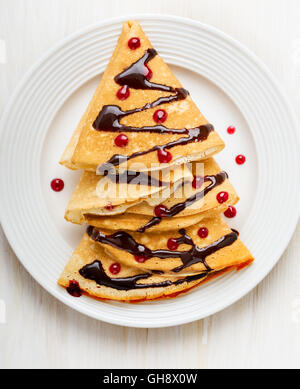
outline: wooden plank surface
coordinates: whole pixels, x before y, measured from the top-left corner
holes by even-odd
[[[53,298],[36,283],[17,260],[0,228],[0,367],[41,368],[115,368],[140,367],[157,368],[184,368],[300,367],[300,260],[300,231],[299,224],[292,241],[278,264],[264,281],[246,297],[227,309],[204,320],[182,326],[165,329],[129,329],[106,324],[86,317],[68,308]],[[128,0],[0,0],[0,112],[23,74],[46,50],[71,33],[84,26],[109,17],[140,12],[147,12],[178,15],[192,18],[217,27],[245,44],[265,62],[281,83],[298,111],[300,100],[300,2],[296,0]]]

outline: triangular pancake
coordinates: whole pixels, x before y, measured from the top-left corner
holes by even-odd
[[[122,32],[112,57],[92,99],[61,159],[61,163],[72,169],[84,169],[96,171],[97,167],[111,161],[118,167],[139,171],[160,169],[164,165],[178,164],[193,160],[200,160],[208,157],[218,152],[224,148],[224,143],[212,128],[186,92],[182,90],[182,86],[160,56],[156,55],[148,39],[137,22],[131,21],[124,23]],[[168,115],[166,121],[158,128],[152,129],[157,125],[153,119],[153,114],[158,108],[166,111]],[[130,96],[124,100],[119,100],[116,95],[117,91],[128,83]],[[128,144],[124,147],[115,146],[115,138],[121,133],[128,137]],[[129,49],[128,42],[132,37],[138,37],[140,41],[140,47],[134,50]],[[116,123],[116,108],[127,115],[118,116],[117,124],[118,130],[110,121],[114,115],[112,122]],[[164,163],[158,159],[158,148],[166,156]],[[143,72],[148,72],[149,67],[154,75],[148,80]],[[129,110],[144,108],[139,112],[127,114]],[[158,99],[170,97],[170,104]],[[116,161],[115,155],[122,155],[119,165]],[[140,61],[135,65],[133,77],[131,65]],[[147,129],[141,130],[144,126],[151,126],[152,130]],[[154,103],[155,107],[150,107],[146,104]],[[177,132],[169,132],[174,128]],[[165,127],[162,134],[161,126]],[[131,72],[130,78],[127,72]],[[132,127],[138,128],[132,131]],[[124,167],[125,161],[128,167]],[[144,61],[148,68],[143,65]]]
[[[230,229],[220,216],[216,216],[202,220],[200,223],[189,226],[185,230],[171,231],[167,231],[163,234],[155,233],[142,233],[134,232],[101,230],[91,227],[88,228],[88,232],[92,240],[97,242],[112,256],[125,265],[142,269],[156,270],[166,272],[172,272],[177,274],[190,272],[197,273],[209,270],[217,271],[230,266],[236,266],[254,259],[249,251],[238,238],[238,233]],[[178,245],[176,249],[172,250],[168,247],[168,243],[169,239],[175,239]],[[205,228],[209,234],[205,237],[199,237],[199,230]]]
[[[76,291],[76,297],[79,297],[80,292],[97,298],[131,302],[129,301],[149,300],[166,297],[181,293],[194,287],[206,278],[206,274],[188,278],[176,277],[167,278],[160,275],[147,272],[121,265],[120,271],[118,275],[114,275],[110,272],[109,268],[115,261],[109,257],[101,246],[92,242],[86,233],[67,264],[58,281],[59,284],[71,291],[75,280],[78,284]],[[98,270],[101,278],[98,278],[98,283],[94,280]],[[82,268],[85,272],[83,276],[79,273]]]
[[[85,222],[100,229],[121,230],[136,231],[147,224],[151,219],[151,217],[144,215],[125,213],[121,215],[116,215],[107,217],[103,216],[87,215],[85,217]],[[177,230],[181,228],[185,228],[193,224],[201,222],[205,218],[212,216],[216,213],[214,212],[206,212],[202,213],[198,213],[194,215],[179,217],[163,218],[161,222],[151,227],[146,231],[151,232],[156,232],[156,233],[168,231],[172,231]]]
[[[170,209],[179,203],[188,199],[190,199],[197,193],[203,192],[203,190],[211,185],[213,180],[220,178],[220,180],[217,184],[213,186],[211,190],[201,196],[199,196],[197,201],[192,201],[188,206],[173,217],[182,217],[215,210],[220,213],[227,209],[228,205],[234,205],[239,199],[238,195],[229,180],[227,173],[222,170],[213,158],[210,158],[201,162],[195,162],[189,165],[193,173],[193,177],[197,175],[196,171],[198,170],[204,179],[203,183],[196,188],[193,187],[192,183],[187,181],[184,187],[184,192],[180,187],[167,199],[162,203],[169,209]],[[153,216],[153,207],[146,200],[127,209],[126,213],[130,214],[145,215]],[[218,193],[223,191],[228,193],[228,200],[221,204],[217,201],[216,196]],[[224,176],[221,175],[225,172]]]
[[[191,170],[184,164],[174,168],[150,173],[143,173],[139,172],[137,177],[134,172],[123,172],[116,176],[99,176],[92,172],[85,171],[82,175],[77,186],[74,191],[66,209],[65,216],[66,220],[79,224],[86,222],[86,215],[103,215],[106,217],[109,215],[119,214],[123,212],[129,207],[140,202],[145,198],[153,203],[158,204],[169,197],[172,192],[178,187],[181,187],[184,182],[192,182],[193,178]],[[134,179],[128,184],[126,179]],[[150,185],[147,184],[150,179]],[[125,176],[125,181],[122,180]]]
[[[234,189],[229,180],[221,175],[221,170],[216,162],[212,158],[204,161],[203,175],[208,180],[196,189],[193,187],[191,182],[187,182],[183,192],[181,187],[169,196],[169,198],[159,202],[171,210],[183,203],[189,204],[187,207],[171,217],[163,217],[160,223],[152,225],[147,231],[156,232],[184,228],[192,224],[198,223],[203,219],[214,213],[221,213],[225,211],[229,205],[234,205],[239,199]],[[103,216],[93,214],[91,211],[84,216],[85,221],[92,226],[109,229],[124,229],[132,231],[136,231],[148,224],[151,219],[155,217],[154,212],[154,206],[146,199],[142,202],[126,209],[125,213],[108,218]],[[216,177],[220,177],[225,179],[206,193],[203,191],[210,186],[212,181]],[[217,202],[217,194],[221,192],[228,192],[228,199],[222,203]],[[195,174],[195,166],[198,162],[192,163],[193,174]],[[192,201],[194,197],[196,201]],[[198,197],[195,198],[196,193]]]
[[[159,231],[172,230],[185,227],[199,221],[213,213],[223,213],[229,205],[234,205],[238,200],[238,196],[226,175],[222,176],[222,171],[216,162],[211,158],[202,163],[194,162],[189,167],[181,171],[176,170],[175,176],[179,179],[176,185],[177,189],[174,193],[167,191],[158,195],[158,190],[164,190],[164,188],[153,187],[151,188],[143,187],[139,195],[144,194],[146,198],[129,202],[127,196],[131,189],[124,186],[117,191],[123,194],[120,199],[116,198],[112,199],[111,192],[107,192],[108,197],[104,196],[99,197],[98,182],[104,179],[90,172],[83,173],[80,181],[68,205],[65,216],[67,220],[76,223],[87,223],[97,227],[109,229],[123,229],[135,231],[144,226],[154,217],[154,207],[158,204],[163,204],[169,209],[185,202],[188,206],[172,217],[164,217],[161,222],[148,229],[152,232]],[[201,173],[206,180],[196,190],[192,184],[193,177],[199,164]],[[209,191],[203,193],[204,189],[211,185],[212,180],[219,176],[225,178]],[[228,193],[228,199],[223,203],[219,203],[216,197],[218,193],[224,191]],[[154,196],[146,197],[151,191]],[[195,201],[188,201],[196,195]],[[114,206],[107,209],[107,203]],[[127,198],[124,204],[124,193]],[[181,186],[184,180],[185,186]],[[112,217],[107,218],[108,214]]]
[[[176,297],[180,294],[188,291],[205,281],[223,273],[213,272],[181,277],[169,277],[165,275],[155,274],[122,265],[120,267],[120,271],[117,275],[113,275],[110,271],[110,265],[117,263],[106,254],[103,248],[90,240],[87,234],[84,235],[80,243],[74,252],[58,280],[58,284],[64,287],[74,296],[78,297],[82,294],[86,294],[92,297],[127,302],[138,302],[148,300],[159,299],[169,297]],[[230,267],[225,270],[231,270]]]

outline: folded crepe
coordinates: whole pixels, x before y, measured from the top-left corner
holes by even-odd
[[[156,233],[147,233],[131,232],[120,230],[118,232],[96,228],[90,226],[87,231],[92,241],[97,242],[100,246],[104,247],[106,252],[113,258],[124,265],[150,271],[161,271],[165,273],[171,273],[179,275],[204,272],[218,271],[230,266],[237,266],[252,261],[253,257],[249,251],[238,238],[238,233],[230,228],[223,220],[220,215],[215,215],[189,227],[175,231],[165,231],[164,234]]]
[[[149,223],[152,218],[148,217],[150,216],[134,214],[125,213],[121,215],[117,215],[106,217],[102,216],[88,215],[85,216],[85,221],[90,225],[102,229],[136,231],[142,229]],[[177,230],[181,228],[185,228],[195,223],[198,223],[204,219],[215,214],[215,212],[210,212],[206,212],[182,217],[172,217],[170,218],[166,217],[162,218],[159,223],[147,228],[147,231],[156,233],[161,232]]]
[[[100,177],[90,172],[83,173],[79,183],[68,205],[65,215],[66,220],[76,223],[87,223],[96,227],[112,229],[124,229],[132,231],[136,231],[145,226],[154,218],[156,222],[147,229],[152,232],[178,229],[193,224],[214,213],[223,213],[229,205],[233,205],[238,201],[238,197],[226,174],[222,171],[214,159],[210,158],[202,163],[194,162],[187,167],[182,165],[182,169],[177,168],[172,174],[172,179],[175,183],[171,182],[171,186],[151,186],[135,184],[117,184],[113,186],[112,181],[106,191],[103,185],[99,186],[99,182],[108,181],[107,177]],[[158,204],[163,206],[170,211],[158,223],[155,217],[155,208]],[[217,202],[217,195],[220,191],[228,193],[228,199],[222,203]],[[162,177],[160,181],[167,184],[170,177],[162,171]],[[196,174],[201,172],[201,176]],[[196,182],[195,177],[199,178]],[[113,197],[112,193],[117,194]]]
[[[105,253],[104,249],[90,240],[86,233],[67,264],[58,281],[61,286],[66,287],[70,294],[78,296],[82,293],[102,299],[106,299],[122,301],[133,301],[148,300],[172,296],[190,289],[198,284],[206,278],[206,274],[201,274],[196,277],[192,277],[186,278],[180,277],[168,279],[160,275],[121,265],[119,273],[116,275],[110,271],[111,266],[115,266],[117,263]]]
[[[224,272],[204,272],[188,276],[181,276],[173,277],[142,270],[124,265],[120,265],[111,258],[100,245],[91,241],[85,233],[79,245],[74,252],[58,280],[58,284],[66,288],[71,295],[78,297],[82,294],[101,299],[106,299],[127,302],[136,302],[171,297],[175,297],[194,288],[203,282],[223,273]],[[229,267],[224,270],[228,271],[233,268]]]
[[[92,172],[85,171],[82,175],[76,188],[69,202],[65,213],[65,217],[68,221],[79,224],[86,222],[87,215],[103,215],[105,216],[119,214],[123,212],[129,207],[138,203],[144,200],[153,205],[158,204],[168,198],[172,192],[185,183],[192,183],[193,177],[192,171],[186,165],[182,165],[171,169],[165,169],[161,171],[146,173],[130,171],[118,172],[113,172],[109,171],[107,176],[99,176]]]
[[[124,23],[122,32],[110,61],[93,97],[88,107],[63,154],[60,163],[72,169],[84,169],[94,171],[108,164],[123,169],[139,171],[158,170],[163,167],[206,158],[218,152],[224,148],[224,143],[196,106],[187,92],[154,49],[138,23],[134,21]],[[129,45],[131,39],[135,39],[136,45]]]
[[[195,174],[197,162],[195,162],[191,165],[193,176],[200,178],[195,186],[196,180],[185,182],[184,191],[181,185],[165,200],[161,199],[156,202],[150,203],[148,199],[127,208],[123,214],[116,215],[109,218],[100,215],[100,212],[87,212],[83,217],[85,222],[93,226],[108,229],[122,229],[142,232],[147,230],[153,232],[159,232],[187,227],[192,224],[197,223],[215,213],[221,213],[225,211],[229,205],[234,205],[239,199],[225,172],[223,172],[213,158],[211,158],[203,162],[203,176],[197,176]],[[167,209],[164,217],[160,218],[155,216],[155,212],[157,203]],[[227,200],[221,203],[217,199],[218,194],[223,192],[228,194]],[[116,212],[118,207],[113,210]]]

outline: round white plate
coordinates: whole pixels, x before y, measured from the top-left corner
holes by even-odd
[[[240,230],[242,239],[252,252],[256,260],[251,266],[239,272],[233,272],[200,287],[179,298],[150,303],[130,304],[102,302],[85,297],[73,298],[56,284],[59,275],[80,239],[83,228],[65,222],[63,218],[65,207],[79,176],[79,172],[72,172],[58,165],[59,158],[84,110],[109,59],[126,17],[105,21],[86,28],[68,38],[47,53],[25,76],[9,103],[1,121],[0,172],[0,192],[1,222],[10,243],[20,260],[33,277],[54,296],[71,307],[92,317],[115,324],[137,327],[161,327],[181,324],[202,318],[221,310],[245,295],[265,277],[280,257],[287,245],[295,228],[299,213],[299,142],[295,117],[275,80],[263,64],[242,45],[218,30],[195,21],[171,16],[135,15],[155,47],[189,90],[202,111],[227,143],[227,147],[217,159],[227,171],[241,198],[238,207],[238,216],[229,223]],[[65,180],[65,190],[57,194],[50,190],[50,180],[59,176]],[[235,165],[234,158],[239,152],[247,156],[246,165]],[[228,135],[225,128],[232,123],[238,128],[234,135]]]

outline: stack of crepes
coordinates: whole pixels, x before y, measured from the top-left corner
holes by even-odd
[[[225,172],[221,170],[212,157],[224,148],[224,143],[196,106],[189,95],[153,47],[137,22],[130,21],[125,23],[113,55],[90,103],[61,159],[61,163],[71,169],[85,169],[67,207],[65,218],[74,224],[88,223],[87,231],[67,264],[58,281],[71,295],[78,296],[83,293],[97,298],[133,302],[176,296],[193,288],[203,282],[234,268],[240,269],[253,261],[252,255],[239,239],[237,231],[230,229],[220,215],[238,201],[238,197]]]

